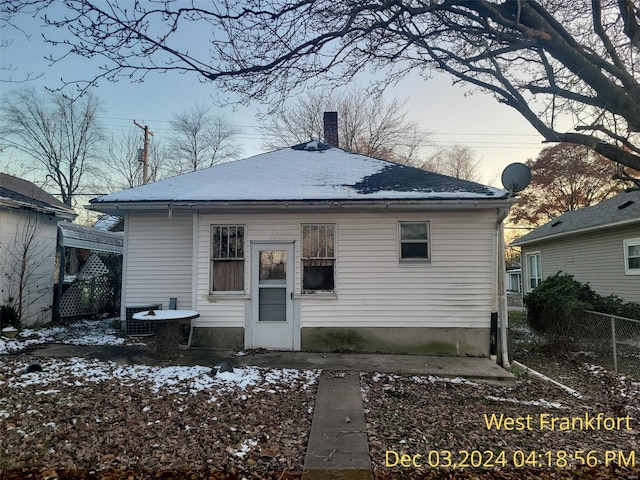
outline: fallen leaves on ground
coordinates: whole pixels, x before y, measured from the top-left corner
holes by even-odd
[[[578,478],[582,479],[613,478],[637,479],[640,472],[640,383],[577,360],[566,369],[573,368],[570,385],[583,395],[581,399],[550,383],[523,373],[514,386],[498,386],[434,377],[413,377],[362,373],[363,396],[372,462],[376,479],[407,478]],[[616,429],[607,430],[602,426],[598,430],[573,428],[561,430],[558,422],[552,431],[547,423],[541,428],[541,416],[578,418],[600,413],[607,417],[629,417],[630,431],[623,420]],[[503,418],[522,418],[511,430],[486,427],[490,418],[498,419]],[[563,364],[561,359],[546,359],[549,364]]]
[[[4,357],[0,372],[0,467],[4,474],[36,472],[36,478],[45,478],[44,472],[112,472],[115,476],[134,471],[133,478],[147,478],[144,471],[160,475],[181,472],[206,478],[212,472],[230,477],[267,478],[272,471],[277,479],[284,472],[300,472],[303,465],[315,397],[317,372],[274,370],[252,368],[242,372],[211,377],[206,367],[192,367],[188,371],[173,367],[126,366],[81,359],[40,359],[43,372],[24,373],[31,360],[27,357]]]

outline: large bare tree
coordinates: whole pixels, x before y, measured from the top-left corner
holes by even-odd
[[[100,172],[98,185],[95,190],[99,192],[101,187],[109,192],[121,189],[136,187],[143,184],[143,171],[141,159],[141,151],[143,143],[139,129],[130,130],[110,135],[106,144],[100,155],[101,159]],[[149,144],[149,164],[150,168],[149,181],[153,182],[163,177],[167,161],[166,149],[153,137]]]
[[[174,114],[170,122],[172,132],[168,142],[168,149],[172,154],[174,163],[169,168],[174,173],[179,174],[206,168],[233,159],[239,155],[240,148],[235,140],[242,130],[232,124],[221,114],[210,114],[210,108],[203,105],[197,105],[190,109]]]
[[[102,78],[139,80],[150,72],[191,72],[249,98],[282,97],[312,83],[345,84],[361,73],[386,73],[382,86],[414,71],[428,78],[434,68],[449,73],[453,78],[491,94],[500,102],[517,110],[548,141],[582,144],[623,165],[639,169],[640,91],[636,59],[640,49],[639,7],[635,0],[502,0],[374,0],[370,1],[296,0],[242,0],[235,2],[119,2],[115,0],[68,0],[63,4],[73,12],[66,12],[53,0],[7,0],[6,7],[10,13],[39,11],[57,33],[66,28],[70,37],[49,39],[75,55],[103,58],[102,69],[85,81],[85,87]],[[210,34],[208,48],[195,50],[190,42],[181,42],[186,31]],[[68,52],[55,52],[60,59]]]
[[[338,112],[338,135],[340,147],[352,152],[407,164],[413,164],[418,162],[420,148],[426,145],[427,133],[421,133],[417,124],[407,118],[406,102],[394,97],[389,103],[381,95],[367,96],[359,86],[352,86],[348,89],[340,91],[313,91],[285,104],[277,110],[265,116],[262,122],[263,147],[270,150],[292,145],[314,139],[322,140],[324,136],[323,111],[334,111]]]
[[[476,156],[476,154],[470,147],[461,145],[454,145],[435,154],[423,164],[421,168],[457,178],[475,182],[480,182],[482,175],[480,167],[480,161]]]
[[[80,187],[83,177],[94,166],[99,146],[103,138],[103,134],[97,114],[100,106],[99,99],[90,93],[76,99],[72,99],[59,92],[50,92],[40,93],[30,86],[12,92],[0,100],[0,131],[5,138],[6,146],[12,147],[22,152],[34,161],[34,167],[45,170],[47,181],[52,183],[65,204],[74,207],[73,197]]]

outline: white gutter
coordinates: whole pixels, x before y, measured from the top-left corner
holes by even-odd
[[[53,206],[46,207],[26,202],[11,199],[4,197],[0,197],[0,207],[4,207],[22,209],[30,210],[39,213],[56,216],[57,217],[72,221],[78,216],[72,209],[66,210]]]
[[[317,200],[309,201],[300,200],[290,201],[247,201],[231,202],[227,201],[213,202],[209,201],[203,202],[113,202],[95,203],[85,206],[88,210],[105,211],[174,210],[194,210],[209,209],[241,211],[246,210],[253,212],[257,210],[298,210],[319,209],[378,210],[382,209],[391,210],[444,210],[477,209],[507,207],[512,203],[507,199],[474,199],[472,200],[400,200],[356,201]]]

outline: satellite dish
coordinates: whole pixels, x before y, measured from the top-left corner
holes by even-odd
[[[505,168],[502,174],[501,180],[503,185],[511,194],[519,192],[526,188],[529,184],[531,179],[531,172],[529,167],[522,163],[512,163]]]

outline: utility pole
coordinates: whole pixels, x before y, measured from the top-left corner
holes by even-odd
[[[153,137],[153,132],[149,130],[147,125],[142,126],[134,120],[133,123],[138,127],[144,130],[144,143],[142,159],[143,165],[143,184],[147,184],[149,179],[149,163],[148,159],[149,153],[149,135]]]

